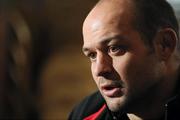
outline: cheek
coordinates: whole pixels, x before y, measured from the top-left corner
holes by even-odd
[[[130,57],[126,57],[126,59],[121,60],[114,62],[116,67],[115,67],[120,76],[122,81],[124,82],[126,86],[131,92],[134,91],[140,91],[143,89],[147,88],[153,84],[157,83],[160,78],[161,72],[160,68],[158,65],[157,61],[156,61],[151,57],[143,57],[129,56]],[[142,86],[143,84],[143,88]]]
[[[140,84],[140,82],[144,83],[146,77],[151,75],[150,74],[150,73],[145,72],[147,71],[151,71],[150,68],[151,67],[147,67],[147,63],[149,63],[144,59],[142,58],[140,59],[135,56],[126,56],[122,59],[121,59],[114,61],[114,67],[118,73],[121,79],[125,84],[128,88],[134,85],[135,84]]]
[[[126,81],[125,81],[129,75],[129,72],[132,70],[133,64],[130,56],[124,56],[122,57],[118,59],[119,58],[115,59],[114,58],[113,65],[114,69],[118,72],[119,75],[121,80],[125,82],[128,82]]]

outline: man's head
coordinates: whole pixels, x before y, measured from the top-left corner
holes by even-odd
[[[179,36],[179,29],[178,22],[174,14],[174,12],[172,8],[169,3],[165,0],[134,0],[136,14],[135,19],[135,23],[134,25],[137,30],[141,33],[142,33],[142,36],[144,36],[147,43],[148,44],[152,44],[153,40],[153,38],[157,32],[159,30],[165,28],[172,28],[177,35],[178,38]]]
[[[86,56],[90,57],[91,63],[91,69],[93,77],[102,95],[105,99],[108,106],[111,111],[116,111],[128,108],[128,111],[132,111],[145,102],[154,99],[164,102],[172,93],[176,82],[175,80],[169,81],[169,77],[175,76],[175,71],[177,71],[179,65],[177,53],[178,29],[176,21],[172,10],[166,2],[162,0],[101,0],[92,10],[87,17],[83,26],[83,33],[84,41],[83,50]],[[167,11],[169,15],[167,16],[163,13],[156,15],[155,15],[158,10],[167,10],[163,7],[169,7]],[[162,17],[159,21],[155,19],[160,15],[167,17]],[[161,100],[154,98],[156,96],[160,95]],[[148,9],[153,9],[152,11]],[[163,24],[161,21],[162,18]]]

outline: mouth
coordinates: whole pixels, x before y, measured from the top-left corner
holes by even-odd
[[[106,84],[101,86],[101,89],[104,95],[108,97],[119,97],[123,95],[123,86],[121,84],[113,83],[111,84]]]

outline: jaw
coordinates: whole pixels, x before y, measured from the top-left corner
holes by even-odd
[[[126,103],[127,100],[125,99],[127,99],[125,95],[123,95],[119,97],[108,97],[104,95],[101,93],[103,96],[106,102],[109,109],[113,112],[122,111],[120,110],[125,109]]]

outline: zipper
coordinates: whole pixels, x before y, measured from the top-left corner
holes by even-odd
[[[165,120],[167,120],[168,114],[168,104],[165,104]]]
[[[177,95],[169,99],[165,105],[165,120],[168,120],[168,104],[169,104],[177,98]]]

